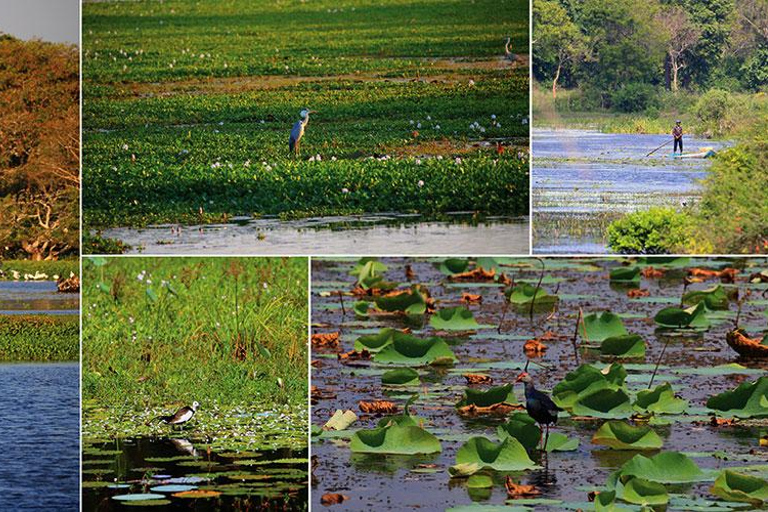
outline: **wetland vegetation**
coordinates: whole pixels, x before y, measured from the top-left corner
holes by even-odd
[[[768,497],[768,422],[768,360],[744,351],[745,346],[765,345],[768,269],[766,259],[646,258],[577,258],[361,259],[317,258],[312,262],[312,359],[313,505],[339,503],[349,511],[376,508],[469,511],[516,510],[629,510],[652,509],[713,511],[758,510]],[[537,449],[540,430],[526,413],[522,386],[512,384],[523,369],[562,409],[544,452]],[[742,333],[750,340],[733,344],[735,333]]]

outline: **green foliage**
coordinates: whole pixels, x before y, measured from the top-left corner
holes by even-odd
[[[181,402],[235,406],[243,404],[286,405],[297,411],[306,409],[307,383],[307,260],[302,258],[102,258],[84,260],[83,285],[83,397],[104,407],[142,411],[149,407]]]
[[[639,112],[647,110],[658,105],[656,100],[657,94],[655,88],[647,83],[625,83],[611,94],[611,103],[614,109],[623,112]]]
[[[2,315],[0,319],[0,360],[5,361],[79,361],[79,317],[70,315],[65,316],[43,315]]]
[[[703,132],[716,136],[721,136],[730,132],[733,127],[732,123],[736,122],[732,117],[732,111],[735,105],[734,99],[730,93],[726,91],[718,89],[711,89],[700,96],[693,109],[693,113],[702,124]]]
[[[687,214],[678,212],[671,208],[655,207],[647,210],[630,213],[609,225],[607,233],[609,246],[613,252],[621,254],[664,254],[681,252],[680,248],[685,247],[692,235],[692,225],[691,220]]]
[[[19,273],[23,277],[24,274],[30,274],[43,273],[48,275],[48,279],[53,280],[53,276],[57,275],[66,278],[72,274],[79,275],[80,271],[79,259],[75,258],[61,259],[63,260],[49,261],[19,260],[5,260],[0,263],[0,280],[14,280],[14,271]]]

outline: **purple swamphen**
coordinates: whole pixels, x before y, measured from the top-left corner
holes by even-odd
[[[528,373],[524,372],[517,377],[516,382],[523,382],[525,387],[526,408],[528,415],[532,417],[539,425],[544,425],[546,430],[544,441],[543,449],[546,449],[549,431],[549,425],[556,424],[558,417],[558,411],[562,410],[553,402],[549,396],[535,388],[531,377]]]

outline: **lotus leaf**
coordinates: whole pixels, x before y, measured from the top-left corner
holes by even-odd
[[[461,273],[467,270],[469,266],[469,259],[450,258],[445,260],[438,265],[440,272],[444,274],[449,276],[455,274]]]
[[[628,478],[621,478],[616,487],[616,494],[619,499],[630,503],[642,505],[663,505],[669,502],[669,496],[664,485],[660,483],[637,477],[630,477]]]
[[[465,308],[461,307],[456,307],[439,310],[431,319],[431,324],[434,329],[443,330],[450,330],[463,331],[474,330],[480,327],[474,318],[471,312]]]
[[[614,336],[604,339],[600,347],[601,354],[605,356],[613,356],[629,358],[637,358],[644,357],[646,348],[645,343],[641,336],[637,335],[627,334],[628,335]]]
[[[652,390],[643,390],[638,393],[634,406],[636,410],[643,412],[647,412],[659,414],[680,414],[687,408],[688,404],[686,400],[676,397],[670,383],[667,382],[658,386]]]
[[[392,386],[398,386],[419,385],[419,373],[410,368],[399,368],[385,372],[382,376],[382,384]]]
[[[363,318],[368,317],[369,313],[368,313],[370,305],[367,301],[356,301],[353,306],[353,310],[356,316]]]
[[[622,386],[627,374],[622,365],[616,364],[610,365],[606,371],[602,371],[588,364],[584,364],[566,375],[564,379],[553,388],[553,398],[560,407],[571,408],[580,396],[584,396],[602,388],[609,388],[614,389]]]
[[[572,410],[572,415],[605,418],[625,418],[631,416],[633,411],[631,406],[629,397],[623,389],[612,389],[604,387],[590,393],[580,395],[573,405]]]
[[[659,449],[663,446],[663,442],[660,436],[651,428],[647,426],[633,426],[625,422],[619,421],[606,421],[598,430],[594,435],[592,439],[593,444],[603,445],[618,450],[646,450]]]
[[[579,439],[569,439],[566,435],[559,432],[552,432],[549,436],[545,448],[547,452],[560,451],[573,451],[579,448]]]
[[[635,266],[628,267],[618,267],[611,270],[609,275],[610,281],[619,282],[629,282],[636,283],[640,281],[641,271],[639,267]]]
[[[640,454],[636,455],[621,467],[618,473],[622,476],[633,476],[660,483],[687,483],[700,481],[706,478],[706,474],[687,456],[678,452],[663,452],[649,458]]]
[[[427,306],[424,295],[417,285],[413,285],[411,289],[400,293],[389,295],[376,297],[374,301],[377,307],[383,311],[392,312],[402,312],[409,315],[421,315],[425,313]]]
[[[509,417],[508,421],[497,428],[497,434],[500,439],[509,436],[513,437],[519,441],[528,451],[536,448],[540,442],[541,438],[541,430],[536,423],[535,420],[526,413],[515,413]]]
[[[351,437],[350,448],[353,453],[371,453],[405,455],[426,454],[437,453],[441,451],[440,442],[434,435],[417,426],[405,426],[393,424],[388,426],[358,431]]]
[[[467,488],[488,488],[493,487],[493,479],[489,475],[481,474],[473,474],[468,478],[467,483]]]
[[[608,338],[622,336],[628,334],[619,315],[606,311],[599,315],[594,313],[585,316],[583,320],[585,334],[582,330],[580,333],[584,334],[588,341],[601,342]]]
[[[513,437],[507,437],[498,444],[484,437],[473,437],[460,447],[456,455],[456,465],[467,464],[478,464],[480,467],[500,471],[517,471],[534,469],[538,467],[529,457],[523,445]]]
[[[706,315],[706,307],[702,301],[697,305],[686,309],[682,309],[675,307],[664,308],[655,315],[654,321],[662,327],[673,329],[700,329],[705,330],[709,328],[711,324]]]
[[[703,302],[706,307],[711,310],[723,310],[728,309],[729,299],[724,289],[720,284],[705,290],[695,290],[687,292],[683,296],[683,304],[690,306],[694,306]]]
[[[716,410],[734,416],[744,418],[768,416],[768,377],[761,377],[756,381],[751,383],[745,382],[739,385],[736,389],[718,394],[709,398],[706,404],[708,408]]]
[[[555,295],[550,295],[542,288],[534,286],[528,283],[521,283],[505,293],[510,303],[521,306],[526,305],[530,305],[535,300],[535,305],[545,307],[550,307],[558,302],[559,298]]]
[[[757,506],[762,506],[764,502],[768,501],[768,481],[754,476],[743,474],[728,470],[725,470],[719,474],[710,490],[711,493],[723,499],[738,502],[747,502]]]
[[[394,338],[393,342],[385,347],[374,356],[374,362],[388,364],[401,364],[413,366],[421,366],[431,364],[451,364],[457,360],[454,354],[445,341],[436,337],[424,339],[411,336]]]
[[[457,407],[463,407],[469,405],[475,405],[479,407],[489,407],[493,405],[501,403],[516,404],[517,402],[513,390],[513,384],[507,384],[507,385],[491,388],[485,391],[468,388],[464,389],[464,395],[457,405]]]
[[[354,349],[359,351],[365,349],[372,353],[376,353],[386,346],[392,343],[395,336],[399,334],[405,336],[409,336],[399,330],[392,328],[384,328],[378,334],[365,335],[358,338],[354,344]]]

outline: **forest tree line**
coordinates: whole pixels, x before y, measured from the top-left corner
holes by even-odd
[[[534,0],[533,5],[533,74],[537,81],[548,86],[554,98],[561,88],[577,88],[582,92],[584,109],[608,108],[628,112],[644,110],[653,104],[655,95],[661,90],[702,92],[712,89],[729,92],[755,92],[768,89],[768,0]]]
[[[52,260],[77,254],[79,249],[79,173],[80,153],[79,130],[79,53],[76,46],[50,43],[35,40],[23,41],[0,33],[0,257],[39,260]]]

